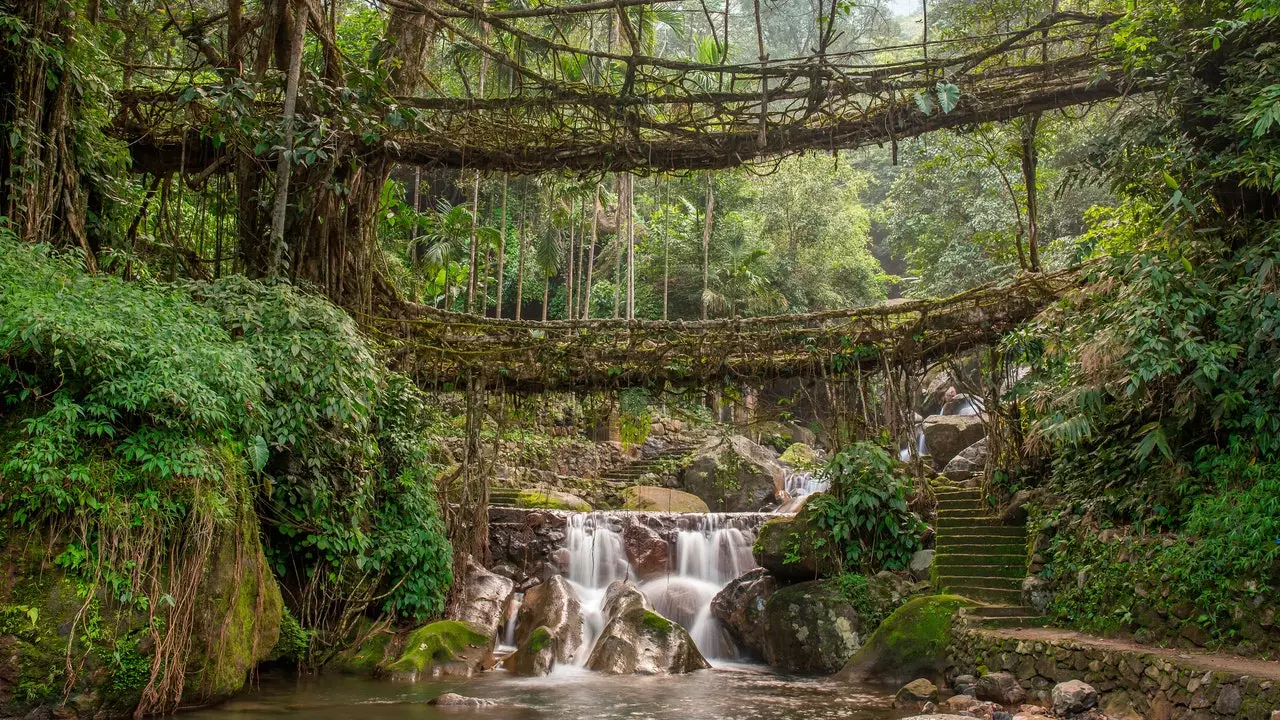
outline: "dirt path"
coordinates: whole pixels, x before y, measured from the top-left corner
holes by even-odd
[[[1222,671],[1280,682],[1280,662],[1245,658],[1235,655],[1195,650],[1174,649],[1136,643],[1131,641],[1098,637],[1073,631],[1050,628],[1014,628],[1010,629],[983,629],[978,631],[991,636],[1023,640],[1058,641],[1068,641],[1087,647],[1145,655],[1155,655],[1184,666],[1209,671]]]

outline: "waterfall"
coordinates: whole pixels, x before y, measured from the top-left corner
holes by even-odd
[[[614,514],[602,512],[573,513],[568,518],[565,541],[569,556],[568,579],[581,602],[583,619],[583,641],[574,659],[577,665],[585,665],[592,649],[604,626],[603,603],[605,591],[610,583],[619,579],[634,580],[635,576],[628,562],[621,533],[621,520]]]
[[[711,613],[711,600],[728,582],[756,566],[751,550],[756,529],[766,516],[754,513],[697,514],[606,512],[570,514],[566,527],[565,547],[568,551],[568,578],[581,602],[584,621],[583,643],[574,662],[584,664],[603,628],[602,602],[607,585],[618,579],[637,580],[637,572],[629,563],[622,531],[626,523],[644,523],[647,516],[658,526],[674,530],[674,561],[665,576],[651,577],[637,586],[657,612],[686,628],[701,652],[708,658],[733,659],[739,654],[732,640]]]
[[[816,493],[828,491],[829,481],[818,476],[814,471],[788,470],[785,480],[785,491],[788,498],[775,512],[779,514],[792,514],[798,512],[807,496]]]

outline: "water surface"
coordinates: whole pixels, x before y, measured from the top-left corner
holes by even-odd
[[[763,666],[723,664],[712,669],[685,675],[664,677],[606,676],[563,665],[546,678],[519,678],[499,669],[465,682],[396,682],[332,675],[294,679],[264,677],[259,688],[218,707],[182,715],[192,720],[277,720],[283,718],[311,718],[317,720],[431,720],[458,717],[512,720],[883,720],[904,716],[891,708],[891,698],[881,689],[862,688],[833,680],[780,675]],[[446,691],[493,700],[499,705],[486,708],[446,708],[427,705],[428,701]]]

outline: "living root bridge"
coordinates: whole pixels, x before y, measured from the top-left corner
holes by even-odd
[[[365,316],[365,324],[389,348],[394,364],[426,387],[473,382],[512,393],[603,390],[626,387],[702,386],[709,387],[795,377],[816,378],[896,367],[915,367],[924,362],[997,341],[999,337],[1037,314],[1080,282],[1079,268],[1046,274],[1024,274],[1013,281],[991,284],[942,300],[893,301],[879,306],[805,314],[690,322],[603,320],[532,322],[484,318],[414,305],[401,306],[402,318]]]

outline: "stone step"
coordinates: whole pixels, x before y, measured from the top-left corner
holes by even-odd
[[[982,512],[986,510],[986,506],[978,500],[940,500],[937,505],[938,512],[969,511]]]
[[[967,617],[979,619],[1001,618],[1008,617],[1021,617],[1030,613],[1029,609],[1020,605],[984,605],[965,609],[964,612]]]
[[[990,528],[981,528],[979,534],[961,534],[953,529],[948,535],[937,537],[938,549],[945,548],[955,552],[967,552],[970,547],[990,548],[992,547],[1017,548],[1017,552],[1025,551],[1026,543],[1025,536],[989,534]]]
[[[959,576],[940,570],[937,574],[939,584],[945,587],[960,588],[989,588],[1003,590],[1020,591],[1023,578],[982,576]]]
[[[939,501],[956,500],[965,500],[982,501],[982,492],[976,490],[957,490],[935,491],[934,495]]]
[[[939,527],[958,527],[962,526],[969,527],[1004,527],[1003,523],[999,518],[987,516],[973,516],[951,517],[941,513],[938,518],[938,523]],[[1025,528],[1020,526],[1006,526],[1015,529],[1020,532],[1025,532]]]
[[[935,556],[935,564],[939,566],[998,565],[1013,566],[1024,566],[1027,560],[1025,553],[1020,551],[1004,552],[972,552],[958,553],[949,549],[939,548]]]
[[[1022,578],[1026,577],[1026,567],[1021,561],[1014,564],[989,563],[975,564],[957,564],[935,560],[936,570],[939,576],[958,577],[989,577],[1016,578],[1020,582]]]
[[[941,588],[946,593],[959,595],[973,600],[997,603],[1017,603],[1022,595],[1020,589],[1011,589],[999,587],[989,587],[973,585],[965,585],[949,584],[940,581]]]
[[[980,510],[968,510],[958,511],[938,510],[938,521],[951,525],[963,524],[969,521],[973,521],[977,524],[1001,524],[1000,519],[993,516]]]
[[[984,619],[979,621],[984,627],[1001,628],[1007,629],[1012,628],[1033,628],[1046,627],[1050,625],[1052,621],[1048,617],[1031,614],[1026,615]]]
[[[1016,538],[1025,539],[1025,528],[1018,526],[1005,526],[997,523],[989,524],[979,524],[965,523],[954,525],[940,525],[938,529],[938,537],[942,539],[950,537],[966,537]]]

